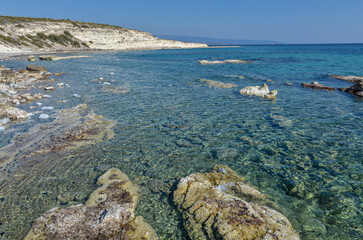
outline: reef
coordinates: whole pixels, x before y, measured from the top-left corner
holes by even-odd
[[[127,176],[118,169],[109,169],[109,170],[99,178],[97,184],[101,186],[92,193],[85,204],[80,204],[61,209],[62,208],[55,208],[50,210],[34,221],[33,225],[24,240],[31,240],[50,239],[54,240],[67,239],[81,239],[88,240],[105,239],[116,240],[120,239],[135,240],[151,240],[158,239],[155,232],[150,225],[145,222],[141,216],[135,217],[134,213],[138,198],[138,186],[132,183]]]
[[[242,239],[246,240],[251,239],[272,239],[289,240],[300,239],[298,234],[294,230],[286,217],[277,211],[267,206],[268,205],[274,206],[265,195],[247,183],[244,178],[238,175],[227,166],[217,165],[209,172],[192,174],[180,180],[174,193],[174,201],[178,208],[182,213],[184,220],[184,225],[191,239],[205,240],[210,239],[218,239],[229,240]]]
[[[237,85],[229,83],[225,83],[217,81],[205,79],[199,79],[199,81],[205,83],[209,86],[219,88],[230,88],[237,87]]]
[[[202,60],[198,61],[199,64],[204,65],[208,65],[223,64],[228,63],[232,64],[241,63],[249,63],[252,61],[243,60],[231,59],[229,60],[214,60],[216,61]]]
[[[317,82],[312,82],[314,83],[302,83],[301,86],[309,88],[317,89],[321,89],[330,91],[334,91],[336,89],[333,87],[326,86]]]

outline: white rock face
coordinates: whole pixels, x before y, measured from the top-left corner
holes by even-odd
[[[38,33],[43,33],[47,35],[54,34],[59,35],[64,34],[64,31],[68,31],[79,41],[87,44],[89,48],[83,45],[78,48],[70,46],[65,47],[59,44],[50,48],[53,50],[72,50],[89,49],[112,50],[127,50],[150,49],[190,48],[204,48],[208,45],[197,43],[189,43],[178,41],[160,39],[147,32],[112,26],[88,23],[84,23],[90,27],[76,26],[70,22],[60,21],[54,21],[50,22],[33,20],[34,21],[22,22],[23,27],[16,27],[16,24],[12,23],[6,23],[1,26],[4,30],[4,35],[8,36],[7,33],[11,33],[11,37],[16,37],[30,35],[35,35]],[[28,47],[20,47],[15,45],[11,46],[0,41],[0,52],[20,52],[34,50],[42,51],[46,50],[47,46],[44,46],[43,50],[31,45]]]
[[[240,93],[244,95],[251,95],[263,97],[272,98],[276,97],[276,96],[278,92],[279,91],[275,90],[270,91],[267,85],[268,84],[264,84],[260,87],[261,86],[248,86],[240,90]]]

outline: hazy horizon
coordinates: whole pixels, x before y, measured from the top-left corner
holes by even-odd
[[[33,0],[31,4],[24,0],[3,1],[0,15],[32,17],[41,17],[101,23],[115,25],[149,32],[155,35],[172,35],[224,39],[249,40],[262,40],[282,42],[288,44],[363,43],[363,30],[361,26],[363,19],[361,12],[363,8],[363,1],[359,0],[342,1],[338,0],[307,0],[303,2],[298,2],[286,0],[261,0],[257,2],[242,0],[231,0],[227,3],[215,0],[194,2],[187,0],[180,2],[172,2],[164,0],[149,1],[139,0],[124,3],[114,0],[105,0],[101,2],[95,0],[74,2],[69,0],[62,0],[55,2],[40,0]]]

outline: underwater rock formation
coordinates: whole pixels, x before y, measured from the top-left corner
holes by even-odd
[[[217,81],[205,79],[199,79],[200,82],[203,82],[210,86],[218,88],[230,88],[237,87],[237,85],[229,83],[225,83]]]
[[[321,89],[330,91],[334,91],[336,89],[333,87],[326,86],[317,82],[312,82],[314,83],[302,83],[301,86],[309,88],[317,89]]]
[[[61,239],[115,239],[128,239],[133,240],[146,239],[157,239],[156,233],[149,224],[143,221],[143,217],[135,217],[134,212],[138,198],[138,187],[131,182],[127,176],[118,169],[110,169],[99,178],[97,184],[102,186],[95,190],[91,195],[86,203],[68,207],[63,209],[55,208],[48,211],[43,215],[34,221],[33,225],[24,240],[50,239],[54,240]]]
[[[290,240],[299,239],[299,235],[295,232],[287,218],[280,213],[266,206],[271,205],[266,196],[251,186],[241,177],[228,167],[221,165],[216,165],[211,172],[192,174],[180,180],[174,193],[174,201],[183,215],[185,227],[191,239],[205,240],[210,239],[223,239],[227,240],[246,239],[269,239]]]
[[[270,98],[275,98],[279,91],[275,90],[270,91],[267,85],[268,84],[263,84],[261,87],[257,86],[248,86],[240,90],[240,93],[244,95],[251,95],[263,97]]]

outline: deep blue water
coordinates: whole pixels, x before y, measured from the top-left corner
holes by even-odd
[[[363,99],[338,91],[315,90],[299,86],[304,82],[317,82],[334,87],[348,87],[351,83],[329,78],[328,74],[363,75],[363,45],[308,45],[246,46],[235,48],[114,52],[102,52],[90,53],[94,58],[68,60],[53,62],[41,62],[49,71],[72,73],[58,78],[72,87],[54,91],[53,98],[42,100],[45,105],[52,105],[58,109],[71,107],[84,102],[90,105],[97,113],[118,121],[115,128],[116,138],[93,147],[76,157],[82,164],[76,165],[69,161],[66,172],[59,171],[56,177],[62,187],[71,193],[81,191],[78,186],[89,186],[84,191],[88,194],[95,188],[93,180],[109,167],[118,167],[140,186],[141,194],[137,214],[142,215],[156,230],[161,239],[184,239],[180,218],[171,202],[166,190],[178,177],[209,169],[216,164],[226,164],[243,176],[279,205],[303,239],[362,239],[363,115]],[[275,100],[240,95],[239,90],[246,86],[262,85],[264,83],[279,92]],[[53,190],[46,201],[29,188],[28,194],[33,196],[32,204],[42,201],[46,202],[37,214],[57,205],[55,197],[60,189],[44,184],[36,188]],[[1,219],[0,230],[7,236],[12,236],[15,226],[29,227],[31,222],[11,217]],[[234,59],[254,60],[249,64],[199,65],[197,60]],[[101,77],[118,87],[131,91],[124,94],[104,93],[102,83],[89,81]],[[237,84],[238,88],[220,89],[209,87],[196,80],[203,78]],[[12,209],[5,209],[5,215],[27,214],[32,205],[19,201],[21,212],[14,213]],[[24,123],[11,126],[14,130],[23,130],[39,121],[35,117]],[[25,67],[27,62],[23,60],[5,62],[8,67]],[[0,141],[3,146],[12,136],[13,132],[8,130]],[[57,100],[72,99],[68,103],[59,104]],[[83,97],[78,99],[71,97],[75,92]],[[244,79],[230,77],[230,75],[244,76]],[[75,186],[71,179],[76,179],[79,184]],[[159,186],[161,190],[155,191],[155,186]]]

